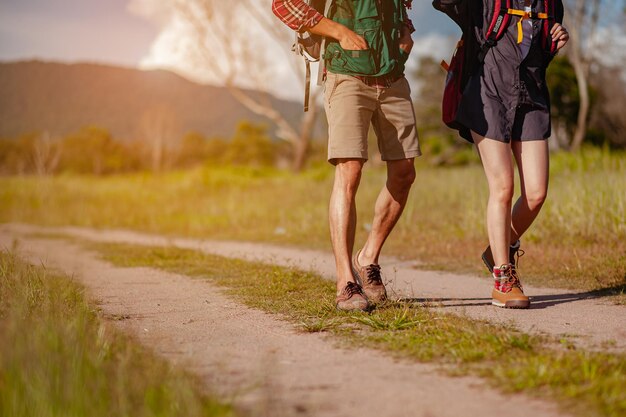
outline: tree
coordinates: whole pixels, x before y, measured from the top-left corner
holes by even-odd
[[[260,166],[270,166],[274,165],[275,159],[275,151],[274,146],[270,138],[267,134],[267,129],[265,126],[255,125],[248,122],[241,122],[238,126],[235,134],[224,156],[224,161],[231,164],[237,165]]]
[[[172,149],[175,145],[179,129],[178,120],[174,111],[170,106],[164,103],[158,103],[146,108],[140,120],[141,140],[147,147],[149,155],[150,165],[153,172],[158,172],[168,167],[172,162],[169,157]]]
[[[53,140],[48,132],[44,132],[44,133],[33,139],[31,152],[35,173],[40,176],[46,176],[52,174],[56,169],[59,163],[60,155],[60,148],[57,143]]]
[[[571,0],[565,3],[566,11],[566,24],[571,36],[570,44],[566,50],[575,72],[578,86],[579,100],[580,105],[577,117],[577,122],[570,147],[571,151],[577,151],[584,141],[588,126],[588,120],[591,107],[591,100],[589,87],[592,65],[597,59],[597,54],[593,54],[594,49],[598,47],[599,42],[595,37],[597,33],[598,25],[601,21],[600,9],[608,11],[614,8],[622,13],[622,19],[624,9],[623,0]],[[612,13],[604,13],[608,17],[614,17]],[[602,42],[610,42],[610,39],[602,39]]]
[[[572,142],[572,138],[577,127],[578,116],[580,107],[580,94],[575,71],[570,61],[564,57],[560,56],[555,58],[549,67],[546,76],[551,98],[552,110],[552,116],[553,136],[555,140],[550,141],[551,146],[558,149],[563,148],[568,148]]]
[[[93,126],[89,126],[84,128],[77,132],[69,135],[60,142],[61,152],[61,156],[59,167],[62,170],[78,173],[101,175],[123,171],[128,169],[134,167],[133,159],[128,150],[119,142],[115,141],[108,130]]]
[[[269,2],[261,0],[239,0],[235,2],[225,2],[221,0],[174,0],[175,11],[192,30],[193,38],[193,47],[190,52],[197,65],[222,81],[234,98],[252,112],[267,119],[275,127],[277,137],[289,143],[292,150],[292,169],[301,170],[306,162],[307,153],[319,111],[317,103],[320,89],[312,89],[310,110],[294,123],[289,121],[276,109],[266,88],[267,75],[263,70],[268,59],[282,59],[300,81],[304,83],[303,68],[297,66],[289,50],[291,34],[287,28],[272,15]],[[253,91],[242,88],[239,83],[244,78],[253,87]],[[285,52],[284,56],[267,56],[268,51],[281,50]],[[274,43],[274,47],[269,46],[268,42]],[[259,28],[263,33],[259,37]]]
[[[623,77],[623,67],[612,68],[602,67],[597,71],[593,85],[595,92],[592,96],[597,95],[597,99],[592,99],[596,104],[592,105],[592,110],[589,121],[590,135],[590,140],[597,145],[608,145],[615,148],[626,148],[626,137],[624,133],[626,130],[626,98],[626,82]]]
[[[4,139],[0,140],[0,171],[10,174],[29,174],[33,173],[42,176],[53,174],[57,169],[60,161],[61,149],[59,142],[52,139],[48,132],[27,134],[21,136],[15,140],[9,139]]]

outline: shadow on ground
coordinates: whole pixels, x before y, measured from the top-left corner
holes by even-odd
[[[556,305],[590,299],[600,299],[626,293],[626,284],[622,284],[607,288],[596,290],[574,293],[569,293],[531,296],[531,309],[545,309]],[[470,307],[491,305],[491,298],[402,298],[397,301],[404,304],[412,304],[416,303],[433,305],[437,307]]]

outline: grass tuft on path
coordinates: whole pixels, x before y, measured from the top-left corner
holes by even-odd
[[[65,276],[53,274],[41,267],[34,267],[22,262],[10,253],[0,251],[0,415],[15,417],[82,416],[120,416],[149,417],[184,416],[225,417],[234,415],[230,407],[209,399],[200,391],[199,384],[191,377],[170,367],[165,361],[148,352],[107,325],[85,300],[82,288]]]
[[[446,369],[453,374],[472,374],[484,377],[493,385],[507,392],[524,392],[533,396],[559,400],[564,409],[586,416],[601,416],[614,417],[626,415],[626,356],[577,350],[565,340],[561,342],[550,338],[525,334],[514,329],[433,311],[418,303],[388,302],[370,314],[337,312],[334,307],[334,285],[314,274],[292,269],[229,259],[189,250],[160,247],[142,247],[126,245],[87,243],[110,261],[120,266],[133,267],[153,267],[173,272],[206,279],[225,288],[227,292],[250,306],[281,315],[297,325],[305,332],[327,332],[348,346],[365,346],[386,351],[401,357],[444,364]]]

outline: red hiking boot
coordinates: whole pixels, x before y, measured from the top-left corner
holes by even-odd
[[[505,308],[526,309],[530,307],[530,299],[524,294],[523,289],[515,268],[510,264],[505,264],[498,268],[494,268],[493,275],[495,281],[492,293],[492,304],[496,306]]]

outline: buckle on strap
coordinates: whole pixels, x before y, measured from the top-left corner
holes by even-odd
[[[508,14],[521,17],[517,23],[518,34],[517,35],[517,43],[521,44],[523,40],[523,21],[527,19],[539,19],[544,20],[548,19],[548,13],[541,13],[532,11],[528,12],[524,10],[512,9],[508,9],[507,12]]]

